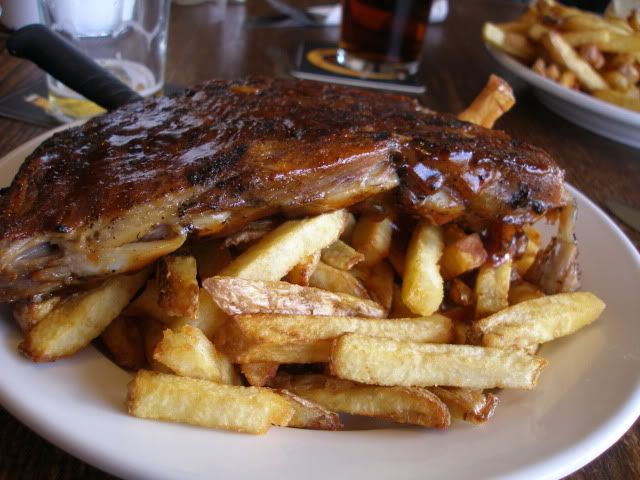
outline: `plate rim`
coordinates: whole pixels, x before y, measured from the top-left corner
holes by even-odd
[[[624,406],[611,414],[608,419],[581,440],[562,451],[531,464],[524,464],[503,474],[498,478],[532,478],[557,479],[576,471],[592,461],[619,440],[635,422],[640,415],[640,382],[625,401]],[[78,459],[109,473],[126,478],[132,477],[149,478],[150,471],[143,468],[135,461],[113,464],[109,456],[91,447],[91,442],[85,442],[64,430],[60,431],[56,429],[53,421],[42,419],[40,415],[21,409],[19,404],[20,396],[5,392],[5,388],[0,388],[0,404],[15,418],[43,438]],[[580,201],[585,203],[596,216],[603,221],[622,242],[633,260],[633,266],[636,271],[640,271],[640,253],[633,243],[609,215],[587,196],[571,185],[567,183],[570,190]],[[56,133],[81,123],[81,122],[61,126],[43,133],[15,148],[0,158],[0,170],[16,156],[28,154],[44,140]]]

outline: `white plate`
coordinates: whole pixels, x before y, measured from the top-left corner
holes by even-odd
[[[530,84],[539,100],[551,110],[566,119],[595,133],[633,147],[640,148],[640,113],[629,110],[601,100],[585,93],[567,88],[536,73],[510,56],[487,45],[488,50],[495,60],[507,70]]]
[[[221,478],[228,479],[280,479],[301,475],[305,480],[334,478],[407,479],[428,477],[442,479],[465,478],[557,479],[581,467],[612,445],[633,423],[640,412],[640,324],[636,315],[640,308],[640,257],[623,233],[587,198],[575,191],[580,210],[577,232],[580,240],[585,289],[593,291],[609,304],[601,320],[575,335],[544,346],[542,353],[550,362],[535,391],[502,391],[496,417],[480,428],[457,421],[450,430],[441,432],[414,428],[371,428],[359,431],[329,432],[274,428],[265,436],[254,436],[131,418],[126,414],[124,400],[129,376],[91,347],[72,358],[52,364],[32,364],[15,352],[21,337],[8,318],[0,322],[0,401],[11,413],[43,437],[76,456],[104,470],[126,478],[173,479]],[[35,139],[0,160],[0,184],[7,184],[21,162],[41,139]]]

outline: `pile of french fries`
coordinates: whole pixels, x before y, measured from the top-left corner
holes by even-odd
[[[335,212],[279,223],[273,220],[255,222],[229,237],[192,244],[160,259],[154,268],[111,278],[95,289],[13,305],[14,317],[26,336],[19,349],[34,361],[52,361],[73,354],[95,340],[120,367],[137,372],[128,387],[128,411],[133,416],[260,434],[273,426],[334,430],[342,428],[339,412],[434,428],[448,428],[452,417],[482,424],[494,414],[498,401],[493,388],[533,389],[547,362],[536,353],[540,344],[571,334],[598,318],[605,304],[592,293],[580,292],[545,295],[540,287],[523,280],[542,249],[537,229],[525,226],[526,247],[517,258],[506,255],[499,264],[490,258],[484,236],[453,224],[437,226],[423,220],[405,228],[395,214]],[[504,81],[493,75],[484,91],[460,117],[488,127],[514,103],[511,90]]]
[[[633,10],[625,20],[608,14],[603,17],[564,6],[553,0],[535,0],[520,18],[512,22],[497,24],[486,22],[483,27],[483,38],[489,44],[525,63],[538,73],[566,87],[581,90],[600,99],[631,110],[640,111],[640,9]]]

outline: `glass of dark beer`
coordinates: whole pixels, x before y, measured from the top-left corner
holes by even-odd
[[[343,11],[340,42],[337,57],[338,63],[362,74],[387,72],[401,74],[412,74],[417,71],[432,0],[343,0]]]

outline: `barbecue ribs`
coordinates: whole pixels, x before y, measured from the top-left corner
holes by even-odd
[[[393,190],[403,211],[440,223],[458,221],[477,226],[493,222],[526,224],[563,205],[563,172],[544,151],[506,135],[457,120],[454,116],[427,111],[411,98],[296,80],[251,79],[240,81],[211,81],[177,96],[152,98],[137,102],[57,134],[43,143],[25,162],[13,182],[0,196],[0,301],[11,301],[139,268],[180,247],[185,239],[226,235],[254,220],[277,214],[292,216],[311,214],[352,205],[380,193]]]

